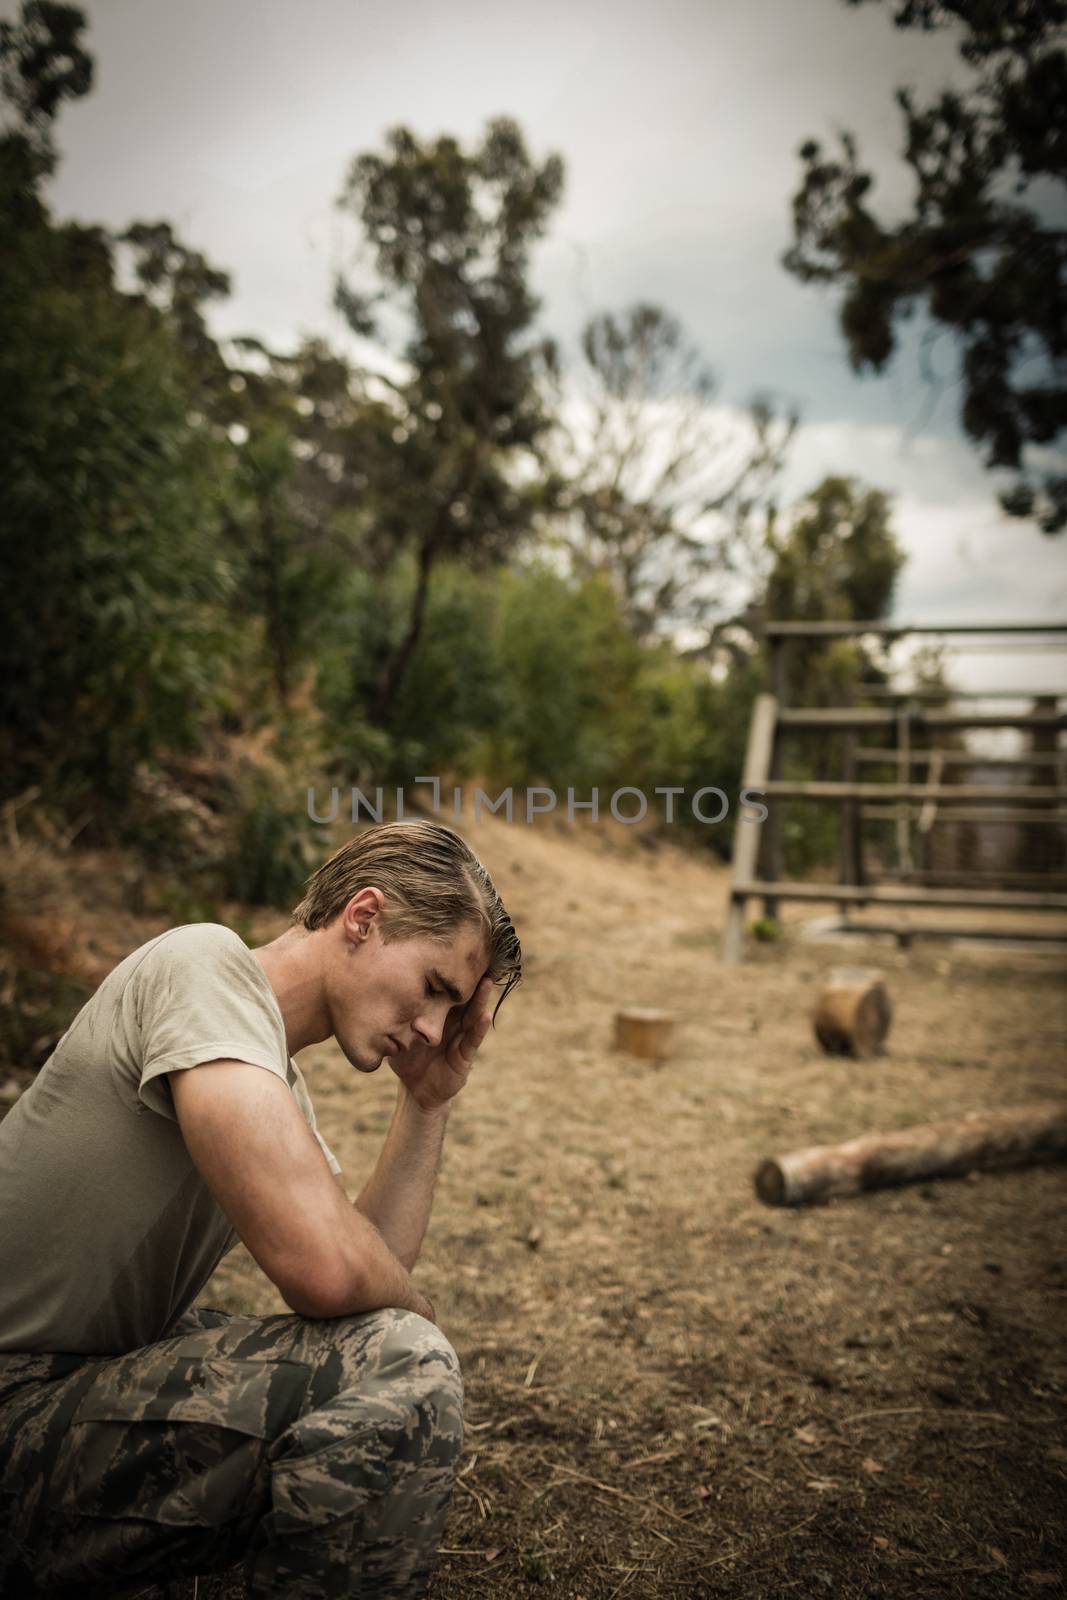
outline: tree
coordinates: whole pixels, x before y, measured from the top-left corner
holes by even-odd
[[[136,222],[116,238],[117,244],[130,250],[138,297],[162,312],[173,328],[191,373],[195,374],[202,393],[202,403],[208,406],[227,392],[229,373],[220,349],[208,329],[203,309],[208,301],[228,296],[231,284],[229,274],[213,266],[202,254],[184,245],[166,220],[153,223]]]
[[[723,576],[740,567],[755,512],[780,466],[795,425],[795,417],[777,417],[768,401],[753,402],[743,433],[716,420],[711,410],[716,390],[714,376],[676,318],[657,306],[640,302],[620,314],[603,313],[590,320],[582,333],[582,401],[564,443],[561,539],[578,574],[603,574],[612,583],[633,633],[642,639],[683,626],[700,631],[717,605]]]
[[[11,124],[0,141],[0,205],[5,235],[0,277],[6,328],[0,350],[0,568],[6,620],[0,644],[0,777],[5,793],[38,782],[53,801],[88,796],[122,799],[137,761],[195,736],[198,715],[215,695],[223,646],[216,610],[229,574],[215,547],[217,458],[194,418],[188,370],[165,317],[148,305],[135,303],[115,287],[112,242],[103,229],[53,225],[39,187],[52,165],[51,120],[64,98],[87,91],[92,67],[80,44],[81,14],[73,8],[30,1],[19,22],[0,28],[1,77]]]
[[[4,110],[3,145],[19,148],[25,160],[27,174],[34,182],[50,173],[56,163],[52,134],[53,122],[63,100],[83,97],[92,86],[93,64],[81,41],[86,15],[77,7],[48,0],[24,0],[18,22],[0,20],[0,101]]]
[[[897,92],[905,127],[904,157],[915,178],[915,197],[910,214],[894,225],[879,220],[869,204],[874,178],[862,169],[855,139],[845,133],[840,156],[828,156],[814,139],[802,145],[803,182],[793,200],[794,244],[783,259],[787,268],[803,281],[843,286],[840,322],[854,369],[882,372],[894,351],[899,322],[922,305],[934,326],[948,330],[960,349],[962,426],[983,452],[986,466],[1018,475],[999,499],[1009,513],[1033,518],[1049,535],[1067,527],[1067,474],[1039,470],[1041,450],[1057,442],[1067,425],[1067,235],[1064,186],[1067,175],[1067,50],[1064,45],[1067,0],[893,0],[896,26],[931,31],[951,24],[960,27],[960,56],[979,76],[971,89],[948,89],[924,108],[904,89]]]
[[[539,378],[554,357],[551,344],[530,334],[538,303],[525,281],[530,246],[541,236],[562,189],[563,163],[554,155],[535,165],[514,122],[500,118],[490,123],[480,147],[467,154],[448,136],[423,144],[405,127],[389,133],[386,154],[365,153],[353,162],[340,203],[357,215],[372,251],[377,277],[376,291],[361,294],[347,279],[338,282],[337,302],[355,331],[365,335],[377,330],[381,306],[399,306],[408,327],[404,379],[391,382],[392,414],[372,456],[376,474],[369,488],[380,543],[415,553],[416,578],[405,628],[383,659],[370,708],[376,722],[387,722],[422,630],[433,568],[446,555],[483,563],[503,557],[527,529],[539,492],[529,465],[548,425]]]
[[[771,519],[766,536],[769,568],[759,601],[748,610],[746,622],[758,636],[763,620],[820,621],[877,621],[888,616],[898,576],[907,558],[890,524],[891,502],[883,491],[864,487],[853,479],[830,475],[794,507],[784,520]],[[863,678],[881,681],[884,675],[869,658],[859,641],[845,640],[831,643],[810,639],[789,640],[790,699],[797,705],[842,704]]]

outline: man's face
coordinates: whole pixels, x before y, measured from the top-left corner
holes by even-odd
[[[385,1057],[417,1043],[435,1046],[440,1042],[450,1009],[468,1002],[487,968],[488,954],[482,928],[475,924],[459,927],[448,944],[422,935],[385,942],[376,917],[359,942],[346,941],[343,958],[332,970],[327,995],[333,1034],[349,1062],[359,1071],[374,1072]]]

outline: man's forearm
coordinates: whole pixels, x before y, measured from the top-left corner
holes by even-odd
[[[410,1272],[416,1264],[429,1219],[448,1116],[448,1104],[431,1112],[421,1110],[401,1083],[394,1116],[373,1173],[356,1200],[356,1207],[373,1223],[403,1266]]]
[[[345,1203],[342,1226],[336,1237],[341,1247],[318,1277],[308,1271],[306,1261],[297,1262],[274,1279],[290,1307],[301,1315],[313,1317],[347,1316],[389,1307],[408,1309],[434,1321],[433,1307],[412,1280],[408,1269],[401,1263],[371,1221],[360,1212]]]

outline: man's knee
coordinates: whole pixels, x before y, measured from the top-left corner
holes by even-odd
[[[366,1383],[357,1386],[365,1392],[367,1388],[405,1410],[417,1414],[420,1429],[433,1431],[435,1458],[442,1463],[450,1448],[457,1458],[463,1441],[463,1382],[458,1358],[448,1339],[435,1324],[410,1311],[387,1310],[377,1314],[380,1319],[372,1370],[366,1374]]]
[[[411,1313],[391,1310],[321,1324],[320,1359],[313,1374],[314,1403],[276,1442],[272,1450],[272,1535],[285,1539],[313,1528],[346,1524],[353,1529],[375,1527],[383,1537],[433,1540],[448,1501],[463,1441],[462,1386],[458,1360],[446,1338],[433,1324]]]
[[[432,1460],[443,1467],[458,1458],[463,1442],[463,1385],[458,1357],[446,1337],[433,1323],[407,1310],[388,1309],[316,1324],[317,1348],[311,1363],[308,1410],[291,1432],[287,1445],[292,1449],[294,1432],[304,1450],[320,1448],[352,1427],[359,1433],[369,1425],[384,1443],[391,1438],[401,1455]]]

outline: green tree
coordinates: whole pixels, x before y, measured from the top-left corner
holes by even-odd
[[[409,331],[403,353],[406,377],[391,383],[391,415],[380,418],[369,493],[381,545],[414,552],[416,578],[404,627],[383,654],[369,708],[375,721],[387,724],[423,629],[433,569],[442,558],[459,556],[480,565],[503,557],[528,530],[540,493],[532,463],[548,422],[540,378],[553,357],[551,345],[530,332],[539,305],[527,283],[528,257],[562,191],[563,169],[558,156],[534,164],[515,123],[502,118],[490,123],[480,146],[467,154],[452,137],[422,144],[407,128],[393,129],[384,154],[366,153],[353,162],[340,204],[358,217],[373,256],[378,288],[362,294],[348,281],[339,282],[336,300],[356,332],[374,332],[383,306],[399,307]]]
[[[855,138],[843,134],[839,156],[827,155],[814,139],[801,146],[802,183],[793,201],[794,243],[783,260],[800,281],[840,285],[845,290],[839,320],[855,370],[883,371],[894,351],[899,322],[921,305],[935,328],[947,330],[960,349],[961,421],[991,469],[1008,469],[1018,474],[1000,502],[1011,513],[1032,518],[1050,535],[1067,526],[1067,474],[1039,471],[1041,448],[1053,446],[1067,427],[1067,235],[1064,185],[1067,180],[1067,0],[892,0],[896,26],[924,31],[957,26],[961,57],[978,75],[973,88],[947,89],[929,106],[920,106],[908,90],[897,91],[906,133],[903,155],[915,181],[912,211],[896,224],[880,220],[870,204],[873,176],[862,168]]]
[[[5,793],[40,782],[54,799],[72,795],[122,800],[135,763],[164,746],[193,740],[199,715],[216,693],[222,642],[215,608],[226,587],[228,571],[217,550],[216,456],[193,414],[187,368],[166,319],[148,305],[133,303],[115,287],[111,241],[102,229],[53,225],[39,191],[52,163],[51,119],[64,99],[88,90],[92,67],[79,41],[84,19],[74,8],[30,1],[17,24],[2,25],[0,51],[8,126],[0,142],[0,200],[6,245],[0,261],[0,297],[6,329],[0,349],[0,574],[4,589],[5,625],[0,643],[0,770]]]
[[[767,537],[770,567],[760,601],[749,610],[748,619],[757,637],[763,620],[824,621],[879,621],[889,614],[898,577],[906,558],[891,527],[889,497],[842,476],[827,477],[784,518],[772,520]],[[821,707],[848,705],[862,697],[864,684],[883,685],[889,676],[881,652],[860,639],[827,640],[796,638],[785,641],[784,671],[791,705]],[[787,861],[791,870],[805,870],[815,861],[830,858],[837,846],[839,819],[829,808],[799,804],[791,805],[785,828]],[[849,736],[829,734],[816,741],[796,739],[787,744],[785,776],[800,779],[840,779],[849,746]]]
[[[888,614],[905,556],[890,525],[891,507],[889,497],[881,490],[861,486],[855,479],[829,475],[791,511],[782,527],[772,520],[766,540],[774,562],[766,583],[762,606],[766,617],[806,621],[880,620]]]
[[[426,621],[396,699],[394,720],[388,730],[370,723],[367,710],[374,694],[378,659],[398,633],[409,610],[416,577],[413,555],[408,551],[380,575],[356,564],[337,586],[329,608],[322,617],[317,697],[326,719],[333,767],[346,781],[409,784],[417,773],[466,775],[473,771],[471,754],[479,736],[498,719],[501,689],[493,638],[495,595],[492,575],[475,573],[457,560],[441,561],[427,604]]]
[[[22,165],[24,197],[31,202],[37,198],[35,183],[53,170],[55,163],[53,123],[63,101],[84,96],[92,87],[93,63],[81,41],[86,19],[81,8],[49,0],[24,0],[18,21],[0,20],[0,101],[3,107],[3,133],[0,139],[6,157],[14,158]]]
[[[569,785],[578,790],[608,783],[623,769],[632,738],[634,695],[641,655],[610,584],[602,575],[574,581],[539,561],[527,568],[500,573],[492,643],[503,705],[486,747],[485,766],[502,782],[550,784],[563,794]]]
[[[0,723],[6,784],[51,778],[67,786],[120,798],[134,763],[164,744],[190,741],[200,709],[214,696],[220,635],[208,615],[225,591],[228,571],[217,550],[216,468],[209,442],[191,425],[181,362],[166,328],[142,308],[128,306],[109,286],[64,281],[71,265],[63,232],[37,239],[33,253],[41,285],[18,304],[0,353],[0,426],[6,443],[0,463],[0,550],[6,618],[0,650]]]
[[[116,237],[116,243],[128,251],[137,288],[134,296],[157,308],[172,327],[191,374],[197,381],[200,404],[225,411],[224,397],[230,393],[228,366],[208,328],[204,309],[209,301],[226,297],[230,291],[230,275],[212,265],[202,253],[186,246],[176,235],[170,222],[158,221],[154,223],[136,222]]]

